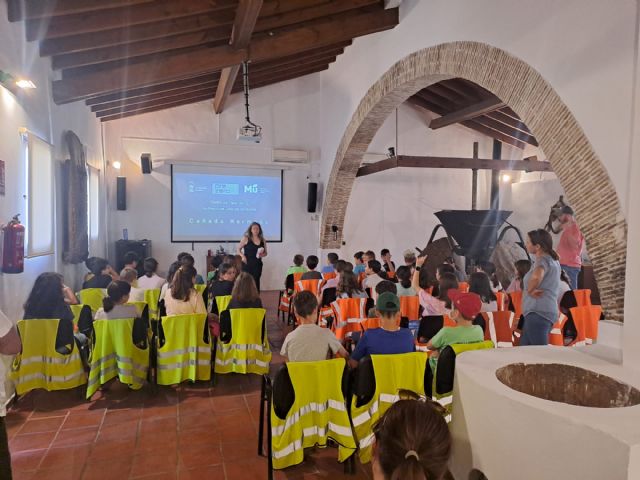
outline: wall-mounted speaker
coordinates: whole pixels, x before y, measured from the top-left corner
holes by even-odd
[[[141,165],[142,173],[145,174],[151,174],[152,170],[152,165],[151,154],[147,153],[143,153],[141,156]]]
[[[117,176],[117,181],[116,188],[117,206],[117,210],[126,210],[126,177]]]
[[[310,182],[308,185],[307,209],[307,213],[316,213],[317,198],[318,184],[314,182]]]

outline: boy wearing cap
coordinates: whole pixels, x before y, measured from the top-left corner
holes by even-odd
[[[440,351],[447,346],[453,344],[482,342],[484,339],[484,334],[481,326],[471,324],[476,316],[480,313],[482,306],[482,301],[479,295],[472,293],[463,293],[455,289],[448,289],[448,295],[452,302],[452,306],[449,317],[456,322],[457,327],[443,327],[427,344],[427,350],[436,351],[430,355],[429,362],[432,370],[435,371],[438,356]]]
[[[376,309],[380,318],[381,328],[371,329],[367,330],[360,340],[351,356],[350,365],[355,368],[359,360],[367,355],[378,354],[396,354],[412,352],[415,350],[414,343],[414,339],[409,329],[399,327],[399,320],[400,302],[398,296],[390,292],[384,292],[377,297]]]

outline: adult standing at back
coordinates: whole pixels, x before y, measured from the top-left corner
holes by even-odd
[[[580,230],[574,217],[573,208],[566,206],[562,208],[560,219],[562,232],[558,243],[557,250],[560,260],[561,267],[569,277],[571,288],[575,290],[578,288],[578,276],[581,270],[582,263],[581,254],[584,247],[584,238]]]
[[[552,249],[552,237],[546,230],[538,229],[528,233],[526,244],[528,252],[535,255],[535,262],[531,269],[524,277],[523,304],[524,323],[520,346],[532,345],[547,345],[550,332],[553,324],[558,319],[558,307],[557,298],[559,287],[561,269],[557,253]]]
[[[260,292],[260,282],[263,266],[262,258],[267,257],[267,246],[264,238],[263,231],[259,223],[253,222],[246,231],[237,248],[237,253],[242,256],[243,267],[243,271],[249,273],[254,279],[258,292]]]

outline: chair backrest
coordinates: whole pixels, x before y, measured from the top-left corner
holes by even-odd
[[[285,279],[285,288],[288,290],[293,290],[294,288],[294,275],[292,274],[288,274]]]
[[[311,279],[309,280],[300,280],[295,283],[295,292],[298,293],[302,291],[311,291],[314,295],[318,295],[320,287],[321,280],[317,279]]]
[[[418,296],[400,296],[400,307],[401,317],[405,317],[410,321],[414,320],[418,320],[420,318],[419,311],[420,305]]]
[[[86,384],[86,374],[77,347],[73,341],[69,346],[69,354],[61,354],[56,349],[56,339],[60,319],[30,319],[17,321],[17,326],[22,344],[22,352],[15,357],[11,377],[16,386],[16,392],[21,395],[38,388],[42,388],[48,391],[70,389]]]
[[[560,313],[557,321],[553,325],[549,335],[549,344],[557,346],[564,346],[564,337],[563,330],[568,317],[564,314]]]
[[[455,363],[457,356],[467,351],[490,349],[494,348],[493,342],[486,340],[485,341],[465,344],[452,344],[442,349],[439,355],[432,388],[432,394],[434,398],[439,399],[444,396],[448,395],[452,392],[454,384],[455,368]],[[446,407],[448,402],[444,402]]]
[[[302,276],[304,272],[297,272],[293,274],[294,285],[302,279]]]
[[[582,306],[571,308],[570,311],[576,329],[577,335],[576,339],[570,345],[587,345],[592,344],[597,341],[599,322],[602,311],[602,306],[589,306]]]
[[[229,295],[225,295],[223,296],[219,296],[215,297],[215,300],[218,311],[218,314],[222,313],[223,311],[227,310],[229,304],[233,296]]]
[[[497,309],[499,311],[504,311],[507,307],[508,296],[506,293],[502,292],[497,292],[495,293],[496,297]]]
[[[592,305],[591,300],[591,289],[578,289],[573,291],[576,302],[577,307],[587,307]]]
[[[131,389],[136,390],[141,389],[146,380],[149,363],[149,346],[142,348],[134,344],[133,334],[135,318],[126,319],[101,319],[94,322],[94,344],[91,354],[89,379],[86,396],[89,400],[100,386],[117,376],[121,383],[128,385]]]
[[[301,463],[304,459],[303,449],[319,445],[325,445],[330,437],[339,445],[338,460],[342,462],[355,452],[356,445],[346,407],[345,382],[346,363],[344,359],[336,359],[313,362],[289,362],[279,370],[273,382],[272,395],[273,402],[270,417],[272,435],[272,452],[273,468],[280,469]]]
[[[206,284],[196,284],[195,283],[194,288],[198,293],[202,295],[207,287]]]
[[[150,318],[155,319],[159,319],[159,303],[161,291],[160,289],[149,289],[144,291],[144,300],[147,304],[149,308],[149,314]]]
[[[465,293],[469,291],[469,283],[467,282],[458,282],[458,290]]]
[[[361,329],[364,331],[371,329],[378,328],[382,327],[381,326],[381,319],[378,317],[371,317],[361,320],[360,325]]]
[[[444,325],[444,317],[441,315],[434,315],[430,316],[423,316],[420,321],[420,324],[416,336],[417,341],[421,343],[426,343],[442,329]]]
[[[161,318],[161,324],[164,335],[164,344],[157,347],[157,360],[158,368],[157,379],[159,385],[174,385],[186,380],[209,380],[211,373],[211,343],[209,339],[209,331],[206,314],[183,315],[165,316]]]
[[[509,294],[510,300],[511,310],[514,312],[516,321],[518,321],[522,314],[522,307],[523,291],[514,291]]]
[[[367,317],[366,307],[367,299],[363,298],[347,298],[343,299],[338,299],[331,304],[334,312],[334,316],[333,329],[336,336],[339,340],[343,340],[351,332],[360,331],[360,322]]]
[[[94,313],[103,306],[102,301],[106,294],[106,289],[94,288],[89,288],[80,290],[79,295],[81,303],[84,304],[89,305],[93,313]]]
[[[335,278],[337,276],[337,272],[333,271],[335,272],[328,272],[322,273],[323,280],[327,280]]]
[[[358,274],[358,283],[361,287],[363,283],[363,282],[367,275],[364,271]]]
[[[445,327],[457,327],[457,323],[447,315],[443,315],[443,323]]]
[[[481,314],[485,321],[485,325],[484,336],[485,340],[491,340],[497,348],[513,347],[513,334],[515,319],[514,313],[510,311],[499,311],[495,312],[483,312]]]
[[[229,309],[224,313],[229,315],[231,327],[231,339],[225,343],[218,341],[216,350],[215,373],[250,373],[263,374],[268,373],[271,357],[265,323],[266,310],[262,308],[241,308],[239,309]]]

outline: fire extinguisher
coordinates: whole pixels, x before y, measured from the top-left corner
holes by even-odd
[[[18,213],[8,224],[2,226],[0,229],[2,233],[1,237],[2,241],[2,273],[22,273],[24,269],[24,246],[25,228],[20,222]]]

